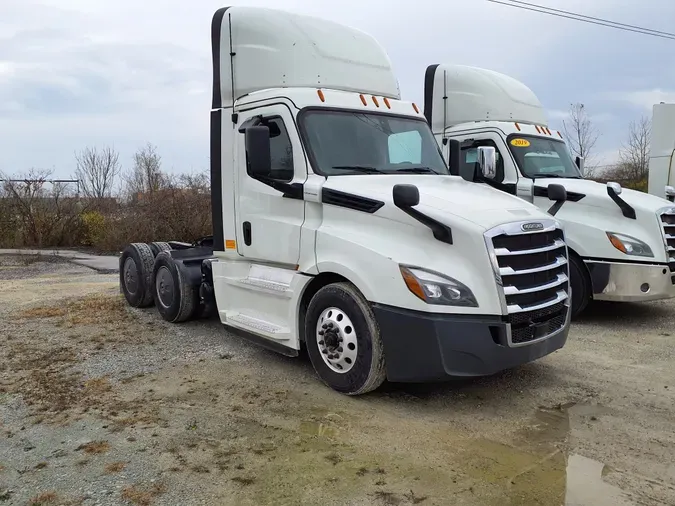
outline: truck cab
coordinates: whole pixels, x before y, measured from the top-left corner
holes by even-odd
[[[570,254],[570,269],[572,289],[572,318],[579,316],[591,300],[628,301],[646,301],[675,297],[675,207],[667,199],[620,187],[617,183],[603,184],[583,178],[584,159],[573,159],[561,133],[549,128],[544,109],[534,93],[522,83],[508,76],[489,70],[458,65],[431,65],[426,69],[424,113],[446,160],[450,161],[451,171],[473,181],[474,165],[480,162],[478,152],[488,150],[495,153],[496,167],[492,173],[476,181],[534,204],[563,222]],[[564,186],[568,198],[564,204],[551,207],[549,187],[553,183]]]
[[[214,235],[209,242],[159,252],[152,261],[143,246],[131,245],[121,257],[121,287],[132,306],[154,303],[166,321],[181,322],[213,310],[227,329],[284,355],[297,356],[304,347],[319,377],[334,390],[350,395],[364,394],[385,381],[436,381],[452,376],[483,376],[538,359],[563,347],[569,331],[569,286],[568,255],[562,226],[555,218],[515,196],[452,176],[422,112],[415,103],[403,101],[387,54],[370,35],[329,21],[270,9],[234,7],[217,10],[212,22],[213,96],[211,115],[211,190]]]

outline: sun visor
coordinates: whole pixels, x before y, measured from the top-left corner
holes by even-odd
[[[213,109],[231,107],[238,98],[257,91],[274,88],[322,88],[365,93],[399,99],[400,91],[387,54],[375,39],[364,32],[326,20],[279,10],[250,7],[231,7],[218,10],[212,20],[213,93]]]

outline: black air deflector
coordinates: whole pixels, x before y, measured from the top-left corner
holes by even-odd
[[[374,213],[384,205],[384,202],[356,195],[332,189],[323,188],[322,193],[321,202],[324,204],[333,205],[367,213]]]
[[[424,85],[424,116],[431,127],[433,108],[433,98],[435,74],[436,70],[439,66],[439,64],[434,64],[428,66],[425,72]]]

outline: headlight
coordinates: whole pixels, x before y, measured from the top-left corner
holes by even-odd
[[[618,233],[606,232],[609,239],[613,246],[620,251],[628,255],[634,256],[653,257],[653,253],[650,247],[645,243],[631,236]]]
[[[400,266],[400,271],[405,282],[410,291],[419,298],[429,304],[471,307],[479,307],[475,297],[469,288],[460,282],[452,278],[438,273],[415,267]]]

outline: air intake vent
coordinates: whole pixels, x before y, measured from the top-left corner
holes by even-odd
[[[369,213],[374,213],[384,205],[384,202],[331,189],[322,189],[322,203],[352,209],[358,211]]]

